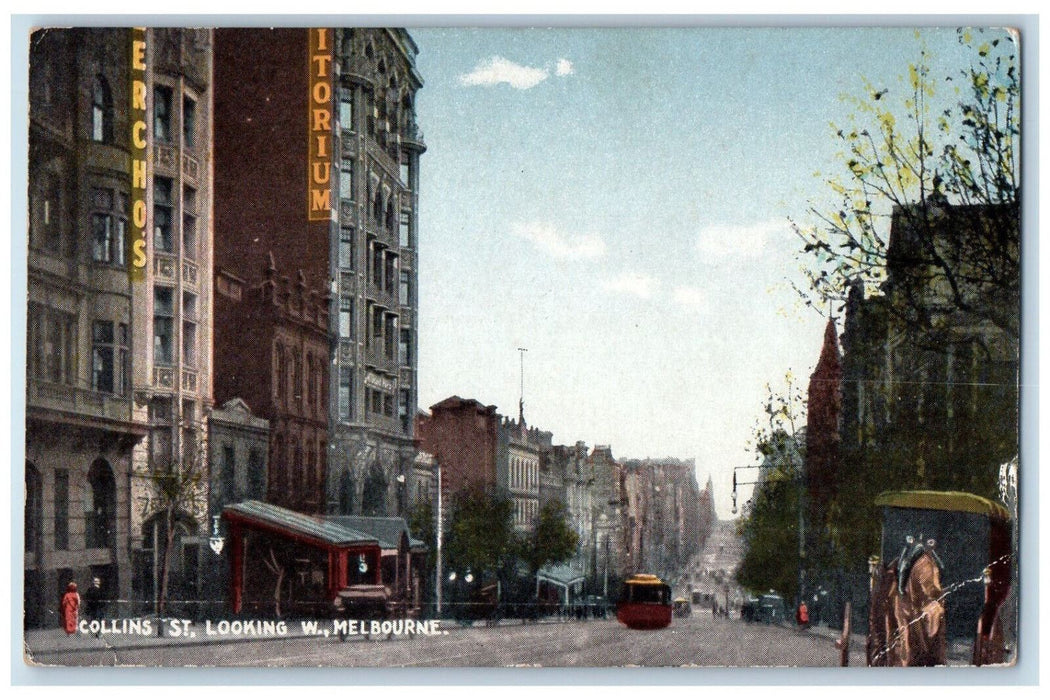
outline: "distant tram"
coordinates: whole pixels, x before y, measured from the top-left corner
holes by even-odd
[[[661,629],[670,625],[672,618],[672,609],[671,588],[658,577],[650,574],[636,574],[625,581],[616,607],[617,619],[631,629]]]

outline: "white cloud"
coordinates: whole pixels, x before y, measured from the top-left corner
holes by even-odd
[[[535,68],[521,65],[499,56],[494,56],[488,59],[480,61],[471,72],[460,76],[459,80],[463,85],[474,86],[492,86],[505,83],[517,89],[530,89],[550,77],[548,69],[542,68]]]
[[[643,298],[651,298],[653,295],[657,286],[656,280],[649,276],[637,273],[625,273],[616,278],[605,282],[603,286],[606,290],[616,292],[634,295]]]
[[[566,76],[574,74],[574,67],[572,62],[564,58],[562,58],[557,61],[555,70],[556,76]]]
[[[682,306],[697,308],[705,307],[707,300],[706,294],[700,288],[689,286],[678,286],[673,291],[673,298],[675,302]]]
[[[789,232],[789,223],[785,220],[768,220],[768,221],[742,225],[717,225],[704,228],[699,234],[696,246],[698,253],[705,257],[719,258],[734,257],[744,257],[751,258],[760,256],[766,246],[776,234]]]
[[[594,234],[572,235],[567,235],[557,231],[553,225],[546,223],[531,223],[514,225],[511,230],[514,235],[529,241],[538,249],[556,258],[567,259],[594,258],[601,257],[605,252],[605,244],[602,238]]]

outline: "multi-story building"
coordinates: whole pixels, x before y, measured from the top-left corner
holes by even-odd
[[[215,255],[222,268],[252,284],[272,251],[278,270],[301,269],[308,287],[330,290],[328,378],[328,446],[325,476],[325,510],[338,514],[393,515],[402,513],[406,493],[403,487],[416,457],[413,420],[416,412],[417,268],[419,155],[426,149],[415,121],[414,100],[422,82],[415,66],[416,46],[404,29],[232,29],[216,31],[216,85],[225,98],[216,108],[216,225],[223,233]],[[258,177],[259,162],[268,164],[266,178]]]
[[[26,485],[26,625],[54,623],[59,595],[68,581],[101,577],[107,599],[151,604],[157,596],[158,542],[163,541],[159,480],[205,466],[201,457],[210,401],[210,174],[211,32],[205,29],[46,29],[32,35],[30,62],[30,116]],[[200,550],[191,538],[202,526],[207,490],[184,500],[176,515],[179,529],[170,588],[194,584]]]
[[[500,420],[495,405],[483,405],[475,400],[452,396],[432,406],[429,415],[421,414],[417,421],[417,434],[421,450],[433,456],[441,475],[442,498],[446,499],[468,489],[482,489],[494,487],[498,481],[496,471]]]
[[[504,417],[499,426],[496,471],[496,484],[506,491],[513,504],[513,524],[516,531],[523,532],[531,530],[539,514],[540,502],[540,485],[541,463],[546,461],[551,448],[551,433],[528,427],[520,414],[518,421]]]
[[[198,492],[180,494],[174,515],[174,551],[169,559],[167,599],[194,600],[199,593],[202,558],[211,555],[207,545],[207,479],[185,479],[186,472],[207,473],[207,417],[213,404],[211,360],[212,263],[211,186],[212,33],[207,29],[156,29],[145,31],[145,91],[148,116],[145,203],[148,225],[146,246],[147,260],[141,281],[133,282],[133,338],[133,355],[134,413],[138,420],[149,425],[149,438],[136,446],[132,468],[132,547],[136,552],[134,598],[145,601],[156,600],[161,593],[162,563],[168,518],[161,481],[181,471],[183,489]]]
[[[285,275],[279,275],[272,257],[258,284],[250,285],[221,267],[216,276],[216,338],[222,350],[216,353],[216,397],[221,401],[240,396],[269,422],[268,474],[265,499],[273,504],[310,514],[324,514],[328,432],[327,384],[329,348],[327,295],[308,287],[300,270],[294,283]]]

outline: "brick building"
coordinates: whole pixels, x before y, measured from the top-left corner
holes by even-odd
[[[441,472],[443,498],[473,488],[490,488],[498,484],[496,471],[500,421],[495,406],[485,406],[475,400],[452,396],[432,406],[429,415],[419,415],[416,432],[421,450],[432,455]]]
[[[225,99],[216,106],[216,226],[222,233],[215,261],[233,275],[250,281],[272,250],[278,270],[301,270],[307,287],[333,290],[329,302],[328,451],[324,510],[334,514],[399,515],[405,506],[403,486],[415,460],[413,417],[416,413],[417,263],[419,155],[426,149],[415,121],[414,100],[422,82],[415,67],[416,46],[404,29],[225,29],[216,31],[216,85]],[[258,177],[259,163],[265,161],[267,177]]]
[[[252,286],[221,268],[216,277],[216,341],[222,352],[216,352],[216,397],[222,402],[238,396],[255,408],[259,416],[269,421],[268,476],[265,500],[283,507],[311,514],[324,513],[328,423],[327,379],[328,373],[328,300],[324,294],[308,288],[301,271],[294,282],[277,271],[272,257],[258,284]]]

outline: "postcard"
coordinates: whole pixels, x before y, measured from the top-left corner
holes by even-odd
[[[488,667],[663,667],[1010,666],[1018,662],[1021,271],[1021,32],[1011,27],[693,27],[40,27],[28,36],[26,271],[23,643],[29,666]]]

